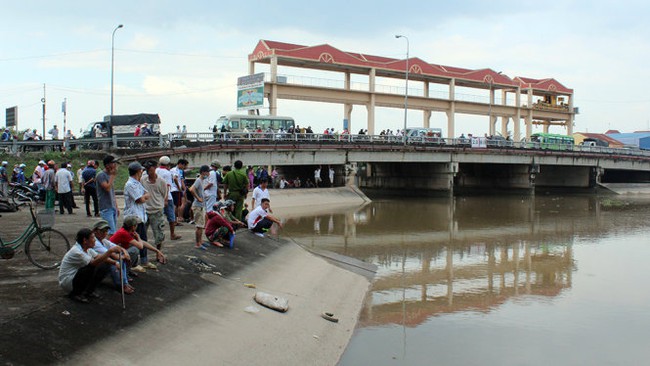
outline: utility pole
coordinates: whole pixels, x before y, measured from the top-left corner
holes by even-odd
[[[46,113],[46,85],[44,82],[43,87],[43,98],[41,99],[42,105],[42,133],[43,139],[45,139],[45,135]]]

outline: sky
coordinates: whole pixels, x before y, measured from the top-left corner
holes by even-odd
[[[221,115],[236,113],[236,78],[248,74],[247,58],[260,39],[307,45],[329,44],[341,50],[395,58],[406,58],[405,41],[394,37],[397,33],[409,37],[410,55],[431,63],[474,69],[489,68],[510,77],[553,78],[575,91],[574,105],[581,111],[576,117],[574,131],[601,133],[613,128],[625,132],[650,129],[650,96],[645,85],[650,79],[650,21],[650,3],[639,1],[562,1],[544,2],[460,0],[452,2],[432,1],[343,1],[311,2],[282,0],[235,2],[154,0],[97,2],[71,0],[51,1],[3,1],[3,20],[0,24],[0,108],[18,107],[18,127],[42,129],[42,97],[46,98],[46,131],[54,124],[63,127],[62,101],[67,103],[66,125],[77,134],[81,128],[110,114],[111,43],[113,31],[120,23],[125,26],[115,31],[114,114],[159,113],[163,132],[171,132],[179,125],[186,125],[190,132],[207,132]],[[343,106],[334,104],[278,100],[278,114],[292,116],[299,125],[311,125],[317,133],[328,127],[343,129]],[[488,118],[457,114],[455,134],[488,132]],[[404,109],[376,109],[376,130],[402,128]],[[353,107],[352,132],[366,126],[367,112],[362,106]],[[280,68],[279,74],[331,78],[314,71]],[[433,112],[431,127],[441,127],[446,132],[446,114]],[[422,112],[408,110],[409,126],[422,126]],[[551,132],[566,133],[564,127],[551,127]],[[268,66],[257,64],[256,72],[268,71]],[[5,113],[0,113],[0,128],[5,122]]]

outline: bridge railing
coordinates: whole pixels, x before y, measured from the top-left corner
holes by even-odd
[[[32,151],[53,151],[81,149],[86,150],[108,150],[114,148],[145,149],[152,149],[205,146],[207,144],[221,144],[237,146],[295,144],[308,144],[331,145],[335,144],[378,145],[392,145],[397,146],[405,144],[402,136],[382,135],[337,134],[304,134],[244,132],[207,132],[205,133],[173,133],[155,136],[123,137],[118,136],[87,139],[31,141],[18,141],[0,142],[0,150],[9,153],[14,153]],[[516,142],[501,138],[489,139],[481,138],[472,140],[468,138],[445,138],[430,136],[419,136],[406,138],[406,145],[414,147],[436,147],[452,149],[469,149],[467,148],[545,150],[538,143],[530,142]],[[558,150],[586,153],[629,156],[650,157],[650,151],[630,148],[616,148],[592,146],[570,145]]]

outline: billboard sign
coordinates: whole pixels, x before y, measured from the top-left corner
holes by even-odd
[[[16,127],[17,125],[17,106],[13,106],[15,107],[6,108],[6,127]]]
[[[263,108],[264,102],[264,73],[259,73],[257,74],[249,75],[238,78],[237,89],[237,110],[250,110]]]

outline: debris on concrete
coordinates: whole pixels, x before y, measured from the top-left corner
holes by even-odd
[[[263,292],[256,292],[254,299],[256,302],[268,308],[281,312],[286,312],[288,309],[288,300],[283,298],[279,297]]]

